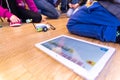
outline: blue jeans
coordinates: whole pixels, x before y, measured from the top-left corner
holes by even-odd
[[[39,10],[40,13],[48,17],[48,18],[55,19],[59,18],[60,14],[59,13],[52,4],[51,4],[45,0],[34,0],[34,1],[36,5]]]
[[[69,8],[67,12],[67,17],[71,17],[76,11],[77,13],[77,9],[78,11],[80,7],[79,7],[75,9],[71,8]]]
[[[75,4],[80,2],[82,0],[73,0],[69,3]]]
[[[66,13],[68,9],[68,0],[61,0],[61,5],[60,10],[63,12],[61,13]]]
[[[54,0],[45,0],[48,2],[54,6]]]

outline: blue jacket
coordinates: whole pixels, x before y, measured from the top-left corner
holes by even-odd
[[[71,16],[67,24],[68,31],[74,34],[76,34],[82,36],[90,37],[98,39],[102,41],[113,42],[117,41],[116,40],[116,35],[117,27],[120,26],[120,22],[116,16],[115,16],[108,11],[102,6],[97,2],[96,1],[93,5],[87,8],[86,6],[82,6],[76,13]]]

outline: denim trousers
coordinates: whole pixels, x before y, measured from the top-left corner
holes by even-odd
[[[50,3],[46,0],[34,0],[34,1],[36,5],[39,10],[40,13],[48,17],[48,18],[55,19],[59,18],[60,15],[57,9]]]
[[[69,8],[67,12],[67,16],[69,17],[79,9],[79,6],[78,8],[74,9],[76,8]],[[78,2],[78,5],[81,0],[71,0],[73,1],[68,2],[72,4],[77,4]]]
[[[75,4],[80,2],[82,0],[74,0],[70,1],[70,3]]]
[[[68,0],[61,0],[61,2],[60,9],[62,13],[66,13],[68,9]]]
[[[80,7],[79,7],[75,9],[71,8],[69,8],[66,14],[68,18],[69,17],[72,16],[76,11],[77,13],[77,9],[78,11]]]

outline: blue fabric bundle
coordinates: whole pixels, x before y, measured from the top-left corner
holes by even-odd
[[[115,42],[116,40],[116,35],[117,27],[120,26],[120,21],[112,14],[97,2],[93,2],[95,3],[89,7],[86,7],[85,5],[80,8],[76,13],[71,16],[67,24],[68,31],[74,34],[76,34],[82,36],[90,37],[98,39],[102,41],[111,42]]]

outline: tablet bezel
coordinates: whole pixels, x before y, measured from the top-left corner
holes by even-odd
[[[115,48],[110,47],[94,43],[83,40],[68,36],[64,35],[59,35],[61,36],[58,36],[54,38],[41,42],[35,44],[36,47],[44,52],[53,58],[66,66],[72,70],[79,75],[83,77],[88,80],[95,80],[95,79],[99,74],[104,67],[107,62],[111,57],[113,54],[114,52],[115,54]],[[75,40],[80,41],[93,45],[101,47],[107,48],[108,50],[101,58],[92,68],[91,70],[87,70],[84,68],[76,64],[62,56],[58,54],[53,51],[42,45],[40,44],[42,44],[55,39],[60,38],[61,37],[65,37],[70,38]]]

